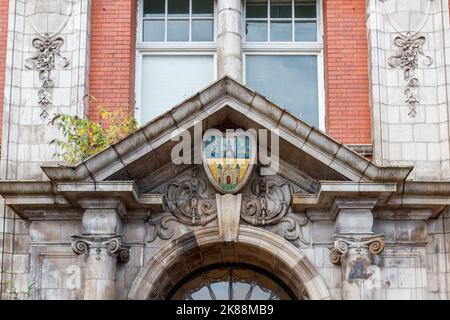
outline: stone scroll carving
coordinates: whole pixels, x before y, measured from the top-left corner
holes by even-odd
[[[405,102],[409,104],[410,107],[408,115],[414,118],[417,114],[415,105],[420,102],[418,93],[419,81],[415,75],[415,71],[418,66],[420,56],[424,57],[423,62],[426,66],[430,66],[433,62],[432,58],[424,54],[423,50],[423,46],[426,40],[425,36],[418,34],[413,34],[409,33],[404,34],[400,34],[394,39],[394,43],[400,50],[395,54],[389,58],[388,62],[391,67],[403,69],[404,80],[407,82],[404,92],[406,98]]]
[[[106,251],[109,255],[113,256],[117,256],[118,260],[124,262],[128,262],[130,257],[129,250],[128,246],[123,244],[120,235],[107,236],[93,235],[83,235],[81,236],[72,236],[72,248],[74,252],[78,255],[89,255],[92,251],[90,250],[94,249],[96,256],[96,260],[100,260],[102,251]]]
[[[165,196],[166,205],[170,212],[172,212],[175,217],[185,224],[196,225],[204,225],[216,218],[216,213],[213,202],[208,193],[206,180],[199,176],[201,170],[197,167],[192,170],[191,178],[180,183],[171,183],[166,187]]]
[[[339,264],[341,261],[343,256],[347,253],[349,248],[356,248],[356,250],[360,255],[364,249],[365,252],[367,249],[370,254],[377,255],[381,253],[384,249],[384,236],[380,234],[374,235],[343,235],[335,236],[334,245],[330,253],[330,261],[334,264]]]
[[[164,195],[166,209],[170,214],[161,217],[157,219],[150,218],[149,223],[154,226],[153,233],[148,242],[154,241],[158,235],[161,239],[168,240],[174,236],[175,230],[170,222],[175,222],[190,226],[204,226],[217,218],[217,213],[215,201],[215,197],[209,194],[206,180],[202,177],[199,167],[194,167],[191,172],[191,178],[178,182],[171,182],[166,186]]]
[[[282,234],[288,241],[299,241],[304,244],[310,244],[303,236],[302,227],[307,225],[308,220],[305,214],[294,214],[290,212],[291,202],[291,198],[293,191],[292,186],[287,183],[280,183],[263,178],[254,180],[250,187],[249,193],[244,197],[241,215],[241,219],[247,223],[256,226],[275,226],[285,224],[286,226]]]
[[[217,220],[218,214],[217,202],[215,193],[209,189],[203,171],[198,167],[194,167],[191,172],[191,176],[182,180],[169,183],[165,188],[165,212],[160,214],[151,214],[149,221],[152,229],[147,242],[153,242],[158,237],[163,240],[169,240],[181,229],[189,229],[206,225]],[[256,178],[251,181],[242,194],[242,200],[240,208],[240,221],[256,227],[261,227],[278,234],[289,241],[302,243],[306,245],[311,244],[304,235],[303,229],[308,223],[308,219],[304,213],[291,213],[291,199],[293,192],[293,188],[289,183],[262,178]]]

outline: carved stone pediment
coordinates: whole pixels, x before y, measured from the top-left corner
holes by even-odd
[[[196,124],[202,123],[202,134],[209,129],[217,129],[222,130],[240,128],[244,130],[253,129],[276,130],[279,137],[279,152],[280,160],[297,170],[301,170],[315,180],[350,181],[372,181],[395,182],[403,181],[412,169],[411,167],[380,167],[369,160],[359,155],[346,146],[334,140],[321,131],[309,125],[257,93],[228,77],[224,77],[189,99],[140,128],[133,134],[75,167],[48,165],[41,167],[52,182],[87,181],[135,181],[152,184],[150,176],[171,162],[171,152],[178,142],[172,139],[185,130],[194,134]],[[195,141],[195,137],[191,140],[192,146],[199,146],[202,141]]]

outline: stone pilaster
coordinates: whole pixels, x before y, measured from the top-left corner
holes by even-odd
[[[376,203],[375,199],[336,199],[333,209],[338,210],[335,226],[334,246],[331,251],[330,256],[331,262],[335,264],[341,264],[342,272],[342,299],[347,300],[366,300],[375,299],[374,284],[376,274],[372,265],[372,255],[380,254],[384,248],[384,236],[381,234],[374,234],[372,231],[373,221],[372,210]]]
[[[376,163],[383,165],[414,165],[414,170],[408,177],[419,180],[444,180],[450,177],[449,125],[450,113],[447,102],[450,91],[450,84],[446,75],[449,71],[450,45],[447,40],[450,36],[448,0],[417,0],[413,1],[393,0],[367,0],[367,24],[369,51],[371,106],[372,111],[374,151],[373,156]]]
[[[54,155],[58,146],[48,144],[55,138],[63,138],[54,126],[48,124],[51,117],[57,113],[71,114],[83,118],[88,111],[89,63],[90,23],[91,0],[58,1],[54,0],[50,1],[33,0],[23,1],[9,0],[9,18],[5,88],[0,94],[4,94],[0,170],[1,179],[13,180],[17,179],[36,180],[47,179],[40,167],[45,161],[55,161]]]
[[[376,255],[382,252],[384,248],[384,239],[383,235],[378,234],[374,235],[335,236],[334,247],[331,252],[330,260],[336,264],[341,263],[342,269],[342,298],[345,300],[370,300],[375,298],[373,290],[373,285],[367,286],[365,281],[372,281],[373,271],[371,270],[372,260],[371,255]]]
[[[217,23],[218,27],[217,44],[218,49],[217,53],[218,73],[219,78],[227,75],[242,83],[243,76],[242,75],[242,8],[240,0],[218,0],[218,19]]]
[[[84,289],[84,298],[87,300],[111,300],[116,298],[116,273],[117,261],[126,262],[129,260],[129,249],[122,242],[120,215],[124,213],[124,208],[122,203],[117,199],[84,199],[79,201],[81,206],[85,209],[83,217],[83,233],[72,237],[73,241],[72,245],[73,251],[77,254],[84,254],[86,257],[86,271]]]

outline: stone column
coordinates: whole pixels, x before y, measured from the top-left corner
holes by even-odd
[[[374,266],[372,266],[372,255],[380,254],[384,248],[384,238],[382,234],[373,234],[372,229],[373,221],[372,210],[376,203],[376,199],[336,199],[333,210],[337,210],[337,215],[335,226],[334,246],[331,252],[330,259],[335,264],[341,264],[342,272],[342,299],[347,300],[370,300],[376,298],[374,289],[376,288],[377,276]]]
[[[119,199],[84,199],[79,201],[80,204],[85,210],[82,221],[83,225],[83,233],[80,235],[73,236],[72,248],[76,254],[84,254],[86,257],[86,270],[84,292],[84,296],[85,300],[111,300],[116,298],[116,267],[118,259],[124,262],[129,261],[129,252],[127,247],[122,244],[121,223],[120,215],[124,212],[124,208]]]
[[[218,24],[217,40],[218,54],[217,58],[218,68],[218,77],[220,78],[227,75],[242,83],[242,19],[241,0],[218,0]]]

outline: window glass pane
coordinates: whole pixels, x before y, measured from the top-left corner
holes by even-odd
[[[316,42],[317,40],[317,23],[315,22],[303,21],[301,22],[296,22],[295,25],[295,41],[300,42]]]
[[[246,17],[249,18],[267,18],[268,14],[267,12],[268,10],[267,0],[247,0],[246,5]]]
[[[272,20],[271,25],[271,41],[292,41],[292,23],[290,22],[283,22],[285,21],[279,22],[273,22]]]
[[[164,16],[165,12],[165,0],[145,0],[144,3],[144,16]]]
[[[316,18],[317,14],[316,11],[316,4],[304,4],[306,3],[301,4],[301,2],[296,2],[295,7],[295,18]]]
[[[267,41],[267,35],[268,31],[267,22],[261,21],[247,21],[246,26],[246,41]]]
[[[213,41],[213,32],[214,34],[213,20],[192,20],[192,41]]]
[[[164,37],[165,33],[164,29],[164,20],[145,20],[143,23],[143,41],[146,42],[164,41]]]
[[[168,0],[168,15],[188,15],[189,13],[189,0]]]
[[[214,69],[213,56],[144,56],[142,63],[142,73],[141,90],[142,108],[141,112],[142,124],[167,111],[174,106],[211,83],[214,79]]]
[[[210,286],[217,300],[228,300],[229,298],[229,283],[227,282],[217,282],[219,283],[214,283],[210,284]]]
[[[292,16],[292,2],[289,0],[273,0],[271,1],[270,14],[271,18],[291,18]]]
[[[252,55],[246,55],[246,82],[249,87],[259,92],[280,106],[287,109],[311,125],[319,126],[318,109],[318,87],[317,56],[311,56]]]
[[[167,25],[167,41],[189,41],[189,21],[187,20],[168,20]]]
[[[214,0],[192,0],[192,14],[196,16],[213,16],[214,10]]]

